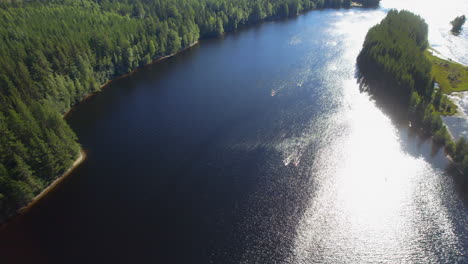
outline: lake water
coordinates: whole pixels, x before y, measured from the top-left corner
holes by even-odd
[[[312,11],[298,17],[249,27],[218,39],[207,40],[175,57],[148,67],[128,77],[114,82],[102,92],[79,105],[68,118],[88,156],[87,160],[69,177],[27,213],[17,218],[0,233],[0,263],[13,263],[468,263],[468,208],[466,197],[442,152],[409,129],[406,123],[393,120],[365,93],[360,93],[355,76],[355,62],[368,28],[380,21],[391,7],[404,8],[421,13],[431,26],[430,41],[445,56],[467,63],[467,34],[456,38],[446,33],[445,19],[451,20],[460,9],[457,5],[442,8],[429,1],[386,0],[379,9],[364,9]],[[467,1],[455,1],[466,9]]]

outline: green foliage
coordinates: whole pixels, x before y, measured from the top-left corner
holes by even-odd
[[[450,22],[452,26],[452,30],[450,30],[454,33],[460,33],[462,27],[466,21],[466,19],[465,15],[463,15],[455,18],[454,20]]]
[[[124,0],[50,0],[44,1],[0,0],[0,222],[11,215],[70,166],[78,154],[79,148],[76,137],[61,115],[88,94],[99,90],[100,84],[159,58],[176,52],[201,38],[221,35],[225,32],[236,30],[239,26],[271,18],[293,16],[305,10],[329,6],[333,0]]]
[[[382,77],[390,82],[394,91],[388,91],[403,97],[407,104],[413,92],[417,92],[423,101],[428,101],[432,95],[433,87],[431,72],[431,64],[424,55],[424,51],[427,46],[427,42],[428,26],[422,18],[407,11],[401,11],[391,10],[381,22],[381,23],[371,28],[366,37],[363,48],[358,57],[358,65],[362,74],[369,76],[371,75],[376,76],[383,75]]]
[[[459,168],[465,174],[463,175],[468,175],[468,144],[464,138],[460,138],[456,143],[454,148],[453,149],[453,153],[451,153],[452,156],[454,161],[458,164]]]
[[[426,54],[428,27],[422,18],[407,11],[401,11],[391,10],[381,23],[370,29],[366,37],[363,48],[358,57],[357,61],[362,81],[368,84],[370,92],[377,94],[389,94],[398,99],[406,109],[414,124],[420,128],[426,133],[433,136],[435,142],[446,147],[446,152],[452,156],[456,165],[467,175],[468,163],[468,145],[462,137],[455,145],[439,113],[450,113],[455,110],[443,93],[443,87],[434,91],[435,81],[433,77],[432,63],[441,60]],[[443,84],[443,77],[436,75],[439,81]]]
[[[428,58],[432,65],[432,75],[441,88],[443,93],[448,94],[459,91],[464,91],[468,90],[468,67],[458,63],[448,60],[443,59],[436,56],[432,55],[430,51],[426,51],[425,55]]]
[[[451,141],[451,137],[446,127],[444,126],[443,125],[440,129],[435,132],[434,136],[434,140],[437,144],[441,145],[445,145],[449,142]]]

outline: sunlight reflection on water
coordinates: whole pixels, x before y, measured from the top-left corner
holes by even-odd
[[[312,174],[316,181],[320,182],[297,229],[294,252],[289,262],[298,263],[398,263],[406,262],[421,263],[439,263],[444,260],[450,263],[455,259],[462,256],[462,250],[443,203],[442,190],[435,189],[443,183],[438,175],[442,172],[435,170],[424,160],[410,156],[402,151],[397,133],[390,120],[377,109],[367,95],[358,93],[358,88],[354,80],[346,80],[344,84],[345,96],[350,106],[343,108],[340,122],[345,122],[349,128],[348,133],[343,133],[321,149]],[[432,245],[437,245],[439,252],[435,253]]]
[[[435,168],[422,158],[412,156],[403,151],[399,133],[390,119],[380,111],[366,93],[361,93],[354,77],[354,63],[368,28],[382,20],[388,8],[415,9],[427,19],[431,27],[430,40],[444,55],[466,63],[468,46],[465,38],[456,39],[444,31],[449,30],[448,22],[460,11],[452,6],[439,9],[440,3],[424,1],[384,1],[384,9],[371,12],[337,11],[337,21],[329,28],[330,40],[326,43],[343,46],[343,53],[330,61],[323,75],[334,87],[337,97],[341,97],[340,107],[334,115],[328,117],[324,126],[314,120],[314,126],[329,131],[322,133],[330,136],[322,139],[317,155],[310,168],[310,177],[314,179],[314,187],[301,220],[297,226],[293,252],[286,262],[293,263],[463,263],[467,261],[452,221],[466,222],[466,217],[461,213],[460,219],[453,219],[447,211],[447,180],[440,169]],[[286,138],[279,146],[285,156],[285,165],[301,159],[301,154],[311,141],[317,141],[317,133],[312,129],[299,139]],[[466,6],[467,1],[458,1],[461,6]],[[301,164],[308,164],[305,159]],[[461,201],[450,201],[455,204]]]

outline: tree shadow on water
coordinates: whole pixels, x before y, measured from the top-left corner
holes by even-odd
[[[422,157],[428,162],[442,170],[453,178],[457,191],[463,198],[468,203],[468,181],[458,169],[450,162],[442,145],[433,142],[432,137],[422,129],[413,121],[408,111],[409,103],[401,93],[390,80],[372,70],[362,70],[357,66],[356,71],[360,92],[367,93],[383,113],[389,117],[392,123],[398,130],[400,134],[401,148],[410,155],[417,158]]]

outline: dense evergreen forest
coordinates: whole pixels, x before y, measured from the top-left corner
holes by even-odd
[[[362,49],[358,57],[357,61],[362,80],[372,94],[381,95],[397,99],[412,123],[429,135],[433,136],[435,142],[444,146],[459,168],[463,169],[464,175],[468,175],[468,144],[463,138],[454,143],[439,114],[444,111],[445,105],[441,102],[445,99],[441,89],[435,89],[434,81],[431,71],[432,64],[425,54],[427,46],[428,26],[422,18],[410,12],[391,10],[381,22],[369,30]]]
[[[202,38],[218,36],[227,31],[233,31],[244,25],[267,19],[292,16],[306,10],[328,7],[347,7],[351,5],[351,0],[32,0],[0,0],[0,222],[14,214],[18,208],[26,204],[47,185],[69,168],[77,157],[80,148],[76,136],[63,119],[62,114],[87,95],[98,90],[107,81],[161,57],[174,53]],[[372,6],[380,0],[360,0],[364,6]]]

